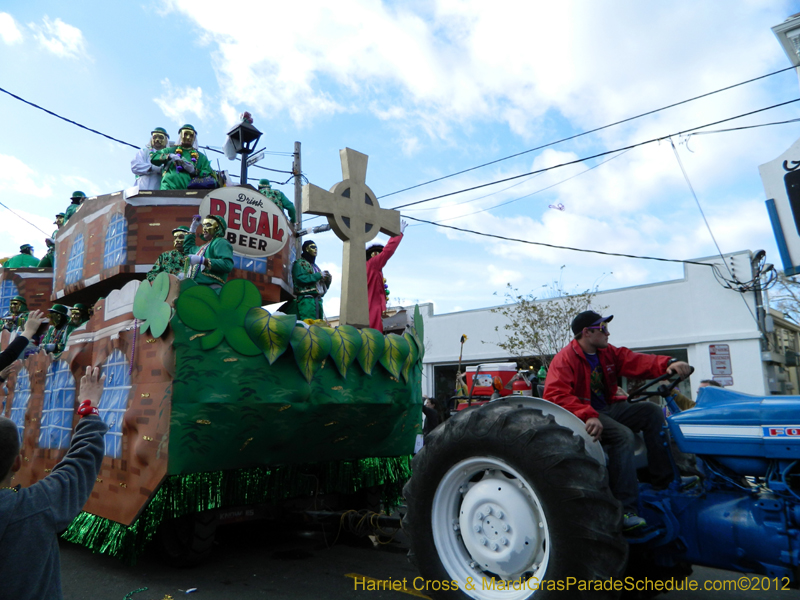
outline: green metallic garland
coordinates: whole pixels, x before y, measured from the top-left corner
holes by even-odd
[[[395,507],[402,497],[402,487],[411,474],[411,456],[372,458],[305,465],[281,466],[269,469],[259,467],[248,469],[171,476],[167,478],[135,522],[128,526],[85,512],[77,516],[61,537],[65,540],[83,545],[93,551],[114,556],[129,564],[134,564],[148,542],[152,540],[162,520],[214,509],[279,501],[286,498],[309,497],[317,493],[339,493],[350,494],[363,488],[383,485],[382,502],[387,509]]]

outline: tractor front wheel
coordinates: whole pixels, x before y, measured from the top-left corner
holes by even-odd
[[[616,598],[618,591],[596,589],[601,581],[622,576],[627,558],[627,545],[621,534],[621,507],[609,492],[606,469],[586,453],[583,440],[538,409],[514,405],[513,401],[497,401],[455,416],[429,435],[413,463],[413,475],[404,490],[408,511],[403,524],[411,543],[411,556],[426,581],[414,587],[437,597],[467,597],[482,600],[502,599],[509,600],[563,598],[566,591],[571,598]]]

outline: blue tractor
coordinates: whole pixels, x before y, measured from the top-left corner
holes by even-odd
[[[425,592],[433,596],[520,600],[524,599],[650,597],[659,591],[636,584],[643,579],[679,582],[689,575],[693,564],[760,575],[760,590],[798,588],[800,555],[800,397],[756,397],[712,387],[702,389],[695,408],[681,412],[672,396],[679,379],[666,375],[631,393],[631,401],[645,401],[649,395],[664,397],[671,413],[663,434],[665,444],[673,444],[675,482],[664,491],[640,483],[640,513],[649,524],[632,538],[621,535],[622,509],[610,493],[604,454],[585,432],[583,422],[563,408],[541,399],[514,396],[461,412],[431,432],[413,462],[413,476],[404,489],[408,511],[403,525],[412,542],[410,555],[425,580]],[[682,488],[680,468],[687,458],[703,476],[700,484],[688,489]]]

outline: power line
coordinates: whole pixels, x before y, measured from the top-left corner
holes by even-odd
[[[712,134],[728,132],[744,130],[756,128],[800,122],[800,118],[793,119],[782,121],[757,124],[753,125],[736,127],[717,130],[703,131],[692,133],[687,136],[688,140],[691,136]]]
[[[709,233],[721,259],[727,270],[732,280],[738,283],[730,267],[726,262],[720,247],[715,237],[695,191],[681,160],[678,151],[671,137],[669,141],[685,181],[694,199]],[[761,329],[761,325],[743,295],[741,295],[742,300],[760,332],[764,333]],[[714,269],[715,278],[718,272]]]
[[[405,218],[426,224],[481,236],[508,241],[540,246],[556,249],[618,257],[676,263],[704,266],[714,268],[712,264],[704,263],[688,260],[673,259],[617,253],[564,246],[507,237],[453,226],[408,216],[403,216]]]
[[[0,201],[0,206],[2,206],[8,210],[13,214],[38,230],[45,235],[49,237],[50,234],[44,231],[36,225],[23,217],[10,208],[6,205]]]
[[[722,88],[653,110],[580,133],[511,155],[454,173],[386,194],[377,198],[384,198],[462,174],[545,148],[568,141],[646,116],[725,91],[796,68],[791,66],[780,70],[773,72]]]
[[[25,99],[5,89],[0,87],[0,91],[26,104],[42,111],[68,123],[101,136],[112,141],[125,145],[138,150],[140,147],[120,139],[111,136],[60,115],[41,106]],[[293,174],[292,171],[279,170],[269,168],[259,165],[251,165],[259,169],[287,174]],[[208,150],[220,154],[225,154],[221,150],[207,146],[198,146],[202,149]],[[268,151],[263,152],[270,154],[289,156],[293,156],[293,153],[287,153]],[[233,160],[242,160],[238,156]]]
[[[572,176],[548,186],[535,191],[521,197],[504,202],[491,207],[463,215],[437,221],[437,223],[445,222],[470,216],[498,208],[518,201],[540,193],[553,188],[586,173],[603,165],[629,152],[629,150],[625,150],[610,158],[584,170]]]
[[[119,139],[113,137],[96,130],[88,127],[70,119],[66,118],[12,93],[0,87],[0,91],[1,91],[18,100],[66,122],[101,136],[108,139],[139,150],[139,147]]]
[[[578,163],[652,143],[676,136],[684,135],[693,131],[777,108],[800,101],[800,97],[791,100],[724,119],[687,129],[679,132],[661,136],[626,146],[606,151],[585,157],[544,168],[508,177],[491,182],[474,186],[394,207],[394,211],[400,209],[478,189],[521,178],[528,177],[554,169]]]

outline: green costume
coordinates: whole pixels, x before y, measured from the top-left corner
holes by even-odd
[[[63,346],[65,347],[68,340],[72,332],[81,326],[89,320],[89,307],[82,303],[77,303],[70,309],[70,319],[65,328],[65,333],[63,337]],[[74,316],[76,312],[80,315],[79,322],[74,322]]]
[[[37,266],[41,268],[52,268],[53,266],[54,251],[54,247],[49,247],[45,255],[39,262]]]
[[[13,332],[18,328],[23,328],[28,316],[28,309],[26,301],[24,297],[18,295],[10,299],[10,302],[19,302],[21,306],[19,312],[15,314],[11,313],[7,320],[4,324],[3,328]]]
[[[267,197],[278,207],[287,211],[290,221],[292,224],[296,223],[296,210],[294,204],[280,190],[272,189],[268,179],[261,179],[259,182],[259,192]]]
[[[56,313],[63,316],[62,322],[60,326],[56,326],[54,323],[50,325],[40,344],[49,352],[60,354],[65,348],[69,333],[68,322],[69,315],[66,306],[59,304],[54,304],[48,313]],[[48,351],[47,344],[54,345]]]
[[[169,147],[151,153],[150,158],[152,164],[158,166],[164,165],[160,190],[187,189],[193,177],[206,177],[211,175],[212,167],[206,156],[194,147],[185,147],[178,145]],[[174,158],[175,154],[180,154],[183,160],[194,165],[196,171],[192,176],[184,170],[179,170]],[[186,124],[179,131],[186,129],[196,132],[193,126]]]
[[[65,212],[64,217],[65,224],[69,219],[78,209],[86,198],[86,195],[81,191],[75,191],[72,195],[71,200],[72,202]]]
[[[184,270],[185,257],[184,253],[174,249],[163,253],[157,258],[152,269],[147,274],[147,280],[153,282],[159,273],[164,272],[170,274],[177,275]]]
[[[281,310],[287,314],[296,314],[299,320],[316,319],[314,320],[324,319],[322,299],[328,288],[327,282],[323,278],[323,273],[315,263],[316,258],[304,253],[293,264],[292,269],[293,287],[295,298],[284,305]]]
[[[183,271],[185,263],[185,249],[180,251],[175,249],[163,253],[158,257],[153,267],[147,274],[147,280],[153,282],[159,273],[164,272],[170,274],[177,275]],[[181,232],[189,233],[189,229],[184,226],[180,226],[172,230],[172,233]]]
[[[191,232],[186,235],[183,247],[187,260],[193,255],[197,255],[209,260],[211,266],[201,271],[199,265],[191,266],[187,277],[195,280],[198,284],[211,285],[217,284],[221,285],[225,283],[230,272],[234,267],[232,246],[225,238],[227,224],[224,218],[220,216],[212,217],[219,225],[215,237],[203,246],[197,246],[195,239],[195,234]]]
[[[39,267],[40,260],[31,254],[21,253],[8,259],[3,266],[6,268],[24,268]]]

